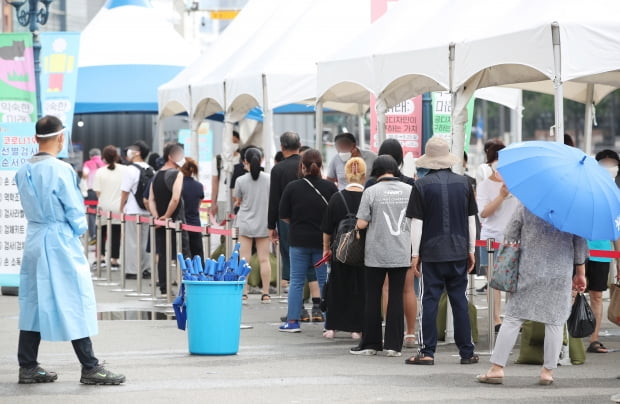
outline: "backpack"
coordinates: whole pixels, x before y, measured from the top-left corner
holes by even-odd
[[[143,196],[146,190],[149,185],[155,174],[151,166],[143,167],[133,162],[132,166],[136,167],[140,172],[139,180],[138,181],[136,191],[134,194],[135,199],[138,205],[142,209],[147,210],[144,204],[143,200]]]
[[[350,211],[347,203],[342,192],[338,192],[344,204],[347,213],[345,217],[341,219],[337,227],[336,234],[333,240],[332,245],[332,249],[334,256],[338,247],[341,243],[343,236],[356,228],[357,219],[356,215]]]

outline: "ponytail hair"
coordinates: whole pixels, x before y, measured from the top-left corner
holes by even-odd
[[[104,161],[108,164],[108,169],[113,171],[116,167],[116,163],[120,162],[120,157],[117,150],[116,146],[111,145],[107,145],[103,150],[102,156]]]
[[[263,157],[262,152],[257,148],[250,148],[245,151],[244,160],[249,164],[251,177],[255,181],[259,179],[261,168],[261,161]]]
[[[322,158],[321,154],[318,150],[314,149],[309,149],[303,153],[301,163],[305,171],[306,176],[321,177]]]

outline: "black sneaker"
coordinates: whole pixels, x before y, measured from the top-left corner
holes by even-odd
[[[48,383],[57,380],[57,374],[54,372],[48,372],[39,366],[30,369],[19,367],[19,376],[18,383],[21,384],[44,383]]]
[[[126,273],[125,275],[125,279],[128,280],[133,280],[137,279],[137,275],[136,274]]]
[[[319,307],[313,307],[312,310],[312,321],[315,322],[324,322],[325,320],[322,312]]]
[[[304,308],[301,312],[300,315],[300,321],[303,322],[310,322],[311,316],[310,318],[310,314],[307,309]]]
[[[142,276],[143,279],[151,279],[151,275],[150,271],[146,270],[144,270]]]
[[[121,374],[116,374],[106,369],[102,366],[98,366],[90,371],[83,369],[81,374],[80,383],[91,385],[118,385],[125,382],[125,376]]]

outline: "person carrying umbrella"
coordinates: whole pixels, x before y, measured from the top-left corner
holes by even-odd
[[[540,372],[539,385],[549,385],[553,383],[553,371],[557,366],[563,338],[563,327],[570,314],[572,289],[581,292],[586,288],[585,264],[588,253],[586,239],[617,239],[620,234],[620,193],[607,172],[598,165],[596,161],[579,150],[559,143],[535,141],[511,145],[500,152],[498,169],[510,192],[521,202],[505,231],[504,243],[518,243],[520,250],[517,291],[511,294],[506,307],[504,320],[498,335],[491,361],[491,366],[486,373],[476,376],[480,383],[503,384],[505,366],[522,324],[526,320],[545,323],[544,362]]]
[[[57,380],[57,374],[42,368],[37,361],[38,351],[41,339],[51,341],[71,341],[76,354],[82,365],[80,382],[86,384],[119,384],[125,382],[125,376],[111,372],[103,367],[93,353],[90,336],[97,334],[96,302],[88,263],[85,256],[79,238],[88,229],[84,209],[84,203],[77,184],[75,173],[70,165],[55,158],[65,143],[63,124],[57,117],[45,116],[36,123],[36,139],[40,150],[15,174],[21,202],[28,225],[28,229],[20,273],[19,314],[19,327],[20,331],[18,348],[19,374],[19,384],[50,382]]]

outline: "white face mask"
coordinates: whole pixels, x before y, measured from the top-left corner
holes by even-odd
[[[181,159],[175,162],[179,167],[182,167],[185,163],[186,162],[185,158],[181,158]]]
[[[347,162],[351,157],[352,153],[350,152],[342,152],[338,153],[339,158],[344,162]]]
[[[616,178],[616,175],[617,177],[619,171],[619,167],[616,165],[614,166],[603,166],[609,173],[612,177],[612,178]]]

